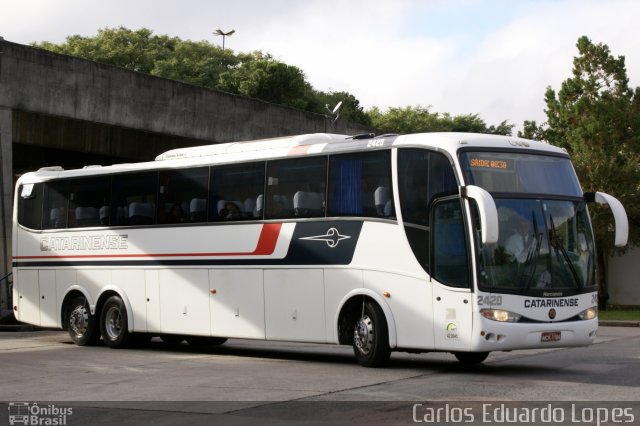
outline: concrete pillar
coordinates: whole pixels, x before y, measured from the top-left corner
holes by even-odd
[[[12,163],[13,121],[13,115],[11,109],[0,107],[0,263],[0,278],[4,277],[7,273],[11,272],[12,254],[12,243],[11,243],[13,208],[13,167]],[[8,284],[7,280],[3,280],[0,284],[0,309],[4,310],[11,309],[9,305],[10,297]]]

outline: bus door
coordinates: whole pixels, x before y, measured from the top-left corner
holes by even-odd
[[[434,203],[431,210],[431,281],[433,288],[433,313],[434,341],[436,349],[455,350],[468,350],[472,329],[472,315],[471,272],[468,249],[468,237],[465,231],[461,199],[457,196],[440,199]]]

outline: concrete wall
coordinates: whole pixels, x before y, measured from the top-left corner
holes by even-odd
[[[0,65],[0,106],[43,114],[93,122],[163,134],[214,142],[238,141],[277,136],[328,131],[348,134],[361,133],[368,130],[361,125],[339,122],[332,130],[324,116],[177,82],[90,61],[79,59],[5,41],[0,41],[1,60]]]
[[[608,304],[622,306],[640,306],[640,248],[636,247],[630,249],[623,255],[610,258],[608,268],[609,295],[610,297]]]

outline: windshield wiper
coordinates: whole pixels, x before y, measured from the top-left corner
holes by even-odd
[[[566,263],[568,265],[577,288],[581,288],[582,286],[577,272],[566,249],[562,243],[562,241],[557,232],[553,219],[552,215],[550,215],[550,246],[556,250],[556,254],[561,253],[562,257]]]

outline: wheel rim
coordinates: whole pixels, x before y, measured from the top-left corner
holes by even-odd
[[[77,306],[71,313],[69,319],[69,326],[76,336],[81,336],[85,334],[88,328],[89,316],[87,309],[83,306]]]
[[[107,335],[110,340],[117,340],[120,336],[122,332],[123,320],[121,310],[115,306],[111,306],[107,311],[105,315],[105,330]]]
[[[365,315],[356,323],[354,330],[354,342],[356,346],[361,354],[366,355],[369,353],[373,346],[373,330],[373,321],[369,317]]]

